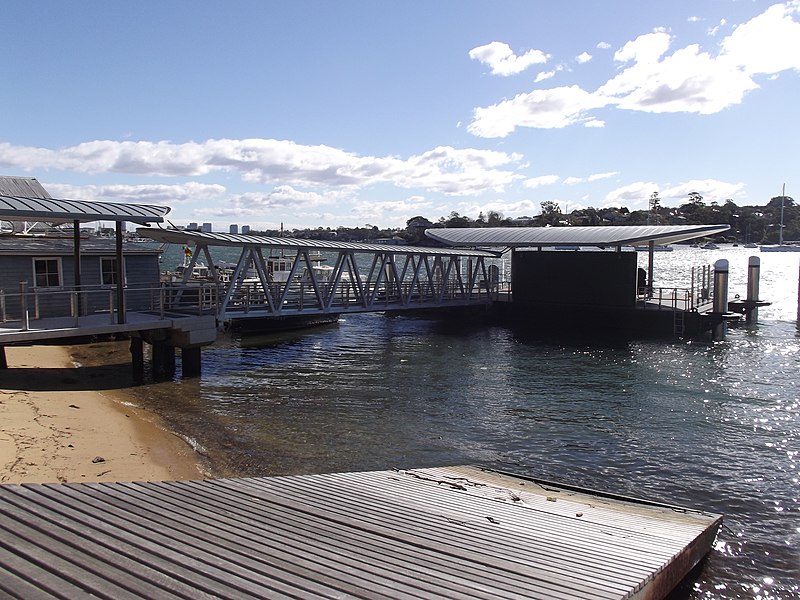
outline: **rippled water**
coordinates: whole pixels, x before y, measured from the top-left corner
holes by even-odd
[[[196,380],[176,381],[147,388],[150,403],[176,427],[204,446],[219,472],[246,476],[477,463],[524,472],[536,476],[725,514],[725,528],[689,595],[695,598],[800,598],[800,392],[800,332],[795,321],[799,254],[762,255],[762,297],[777,304],[762,310],[760,324],[733,327],[723,342],[604,340],[581,338],[542,339],[503,327],[369,314],[349,316],[336,325],[279,336],[228,338],[203,351],[203,376]],[[731,294],[744,294],[748,250],[730,249],[711,252],[685,248],[657,255],[657,284],[672,285],[677,273],[690,265],[723,257],[731,259]]]

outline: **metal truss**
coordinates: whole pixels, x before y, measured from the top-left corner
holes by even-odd
[[[327,268],[324,277],[315,268],[319,252],[312,247],[298,248],[294,256],[279,258],[292,266],[290,272],[281,274],[284,281],[278,280],[272,266],[277,257],[263,254],[269,246],[244,244],[234,269],[219,269],[208,245],[198,244],[181,281],[168,284],[166,309],[173,310],[190,307],[199,307],[200,311],[214,311],[220,324],[239,319],[350,313],[356,312],[414,310],[443,307],[487,304],[497,297],[499,281],[497,266],[486,264],[484,256],[465,256],[463,252],[428,254],[418,249],[404,250],[402,246],[387,246],[385,250],[366,251],[347,249],[327,252],[335,257],[332,269]],[[208,278],[198,281],[191,276],[201,253],[208,265]]]

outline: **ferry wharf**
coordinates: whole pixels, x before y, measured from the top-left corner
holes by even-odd
[[[710,549],[723,519],[718,515],[590,491],[476,467],[464,466],[279,477],[136,483],[0,485],[0,593],[11,598],[351,598],[535,598],[561,600],[664,598],[701,562]]]
[[[758,298],[758,258],[751,259],[748,275],[755,274],[754,284],[748,283],[748,299],[729,303],[727,296],[728,261],[693,267],[684,287],[659,287],[655,285],[654,254],[656,247],[671,249],[669,245],[723,233],[731,226],[723,225],[673,225],[428,229],[426,235],[445,245],[460,248],[500,249],[511,253],[511,279],[508,293],[500,294],[494,308],[501,319],[514,325],[554,331],[575,330],[597,332],[625,333],[636,336],[697,337],[710,333],[715,340],[723,337],[727,323],[738,320],[744,315],[749,319],[756,317],[758,307],[770,304]],[[647,250],[646,267],[639,267],[636,247]]]

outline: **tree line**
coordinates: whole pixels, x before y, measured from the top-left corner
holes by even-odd
[[[694,192],[689,194],[687,202],[676,208],[663,207],[657,191],[649,197],[647,210],[630,211],[626,208],[583,208],[564,213],[556,201],[541,202],[541,214],[533,216],[506,217],[498,211],[482,212],[475,218],[453,212],[434,221],[420,215],[408,219],[404,227],[382,229],[370,224],[360,227],[352,227],[296,229],[282,234],[305,239],[333,239],[345,241],[425,244],[431,241],[424,234],[424,229],[435,228],[496,227],[524,227],[537,226],[546,227],[628,225],[705,225],[728,224],[732,227],[720,237],[719,241],[765,244],[778,242],[783,222],[783,241],[800,241],[800,208],[790,196],[775,196],[765,206],[739,206],[729,198],[722,205],[715,201],[706,204],[701,194]],[[262,231],[268,235],[280,235],[280,231]]]

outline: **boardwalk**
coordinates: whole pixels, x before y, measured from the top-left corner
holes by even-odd
[[[721,520],[717,515],[589,494],[470,467],[162,483],[15,485],[0,486],[0,593],[19,598],[363,598],[504,598],[601,599],[664,596],[709,550]]]

